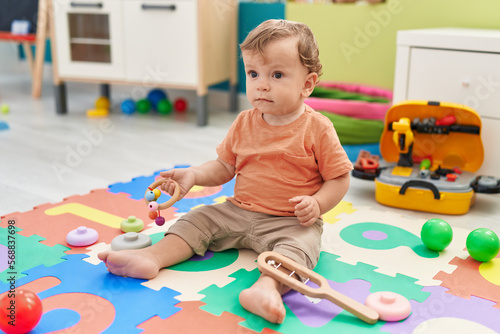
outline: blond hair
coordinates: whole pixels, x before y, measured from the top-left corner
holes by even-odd
[[[240,46],[241,51],[258,52],[263,55],[265,47],[270,43],[277,40],[289,37],[297,37],[298,41],[297,46],[301,63],[309,70],[309,73],[317,73],[320,77],[322,73],[322,66],[319,59],[319,49],[315,38],[311,30],[306,24],[285,20],[266,20],[250,32],[246,38]]]

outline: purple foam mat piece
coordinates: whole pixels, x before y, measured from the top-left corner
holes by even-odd
[[[284,302],[303,324],[310,327],[322,327],[328,323],[343,311],[342,308],[327,300],[322,300],[317,303],[313,303],[303,295],[295,291],[291,291],[283,297]],[[329,285],[335,290],[346,295],[351,298],[363,304],[367,296],[371,293],[370,291],[371,283],[363,280],[352,280],[344,283],[340,283],[328,280]],[[317,286],[313,283],[308,281],[307,285],[313,287]]]
[[[211,251],[207,251],[204,256],[196,255],[196,254],[192,256],[189,260],[192,261],[203,261],[211,259],[214,255],[215,254]]]
[[[380,330],[392,333],[412,333],[416,327],[427,320],[445,317],[451,317],[463,319],[478,323],[500,333],[500,310],[492,306],[497,303],[480,298],[474,296],[469,300],[446,293],[447,288],[439,286],[427,286],[421,290],[432,293],[425,301],[421,303],[411,300],[412,313],[405,321],[399,322],[387,322]]]
[[[364,238],[371,240],[383,240],[387,239],[388,235],[384,232],[380,231],[366,231],[362,234]]]
[[[8,248],[5,246],[0,244],[0,272],[2,272],[6,269],[7,269],[9,265],[8,262]]]

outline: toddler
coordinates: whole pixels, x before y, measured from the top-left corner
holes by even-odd
[[[191,211],[179,218],[170,228],[163,239],[151,246],[143,249],[101,252],[99,257],[113,274],[146,279],[153,279],[162,268],[187,260],[195,254],[203,256],[207,250],[220,251],[231,248],[248,248],[258,252],[275,251],[311,269],[315,267],[319,257],[323,221],[320,217],[339,203],[347,191],[352,164],[341,146],[331,121],[304,104],[304,100],[311,94],[321,74],[318,46],[311,30],[305,24],[283,20],[267,20],[251,31],[240,47],[246,71],[246,94],[253,108],[240,113],[232,125],[223,141],[216,149],[218,158],[198,166],[161,172],[161,176],[177,181],[181,188],[181,198],[194,186],[219,186],[236,177],[234,193],[225,203],[204,206]],[[275,323],[282,323],[286,313],[281,296],[290,289],[269,276],[262,275],[253,285],[239,294],[239,301],[245,309]],[[162,184],[162,190],[172,194],[174,189],[172,181]]]

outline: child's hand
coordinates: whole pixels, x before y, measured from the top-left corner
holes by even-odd
[[[310,226],[319,218],[320,214],[320,208],[318,202],[313,197],[309,196],[295,196],[288,201],[291,203],[295,203],[295,211],[294,213],[297,217],[299,221],[302,226]]]
[[[188,169],[174,169],[159,173],[164,178],[175,180],[180,186],[180,193],[179,200],[183,198],[195,184],[195,175]],[[171,195],[174,193],[175,187],[174,183],[170,181],[167,181],[160,186],[161,189]]]

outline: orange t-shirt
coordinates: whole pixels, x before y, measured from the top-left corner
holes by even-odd
[[[352,170],[353,166],[341,145],[332,123],[329,119],[306,105],[305,111],[298,119],[291,123],[283,126],[272,126],[264,121],[262,113],[256,109],[252,109],[241,112],[230,128],[225,138],[217,148],[217,153],[222,160],[235,167],[236,177],[234,197],[227,198],[236,205],[244,209],[280,216],[294,216],[294,205],[289,203],[290,198],[301,195],[313,195],[320,189],[324,181],[334,179]]]

